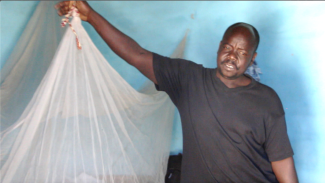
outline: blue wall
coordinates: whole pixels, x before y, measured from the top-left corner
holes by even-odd
[[[286,113],[288,132],[295,153],[294,157],[300,182],[307,183],[325,182],[325,96],[324,75],[325,61],[324,57],[325,29],[325,2],[223,2],[219,1],[199,2],[171,2],[156,1],[126,2],[111,2],[88,2],[91,6],[122,31],[140,43],[144,48],[167,56],[171,54],[188,29],[190,29],[185,56],[186,58],[202,64],[207,67],[216,67],[216,53],[220,39],[224,31],[229,25],[240,21],[249,23],[255,26],[260,33],[261,39],[256,60],[262,71],[261,82],[272,87],[277,92],[281,99]],[[1,67],[8,57],[29,19],[38,2],[12,2],[4,1],[0,3],[1,9]],[[139,88],[146,79],[138,71],[119,59],[106,45],[88,23],[83,24],[96,45],[115,69],[135,88]],[[182,151],[182,139],[179,119],[175,121],[171,153],[174,154]]]

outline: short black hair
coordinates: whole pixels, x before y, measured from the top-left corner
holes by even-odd
[[[238,23],[233,24],[229,26],[226,30],[224,34],[226,34],[228,30],[234,27],[242,25],[245,26],[252,28],[253,30],[254,35],[256,39],[255,42],[256,40],[256,45],[255,52],[257,49],[259,44],[260,38],[259,34],[256,28],[253,26],[247,23],[242,22],[238,22]]]

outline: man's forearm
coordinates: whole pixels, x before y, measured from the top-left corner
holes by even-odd
[[[298,183],[298,180],[294,164],[294,162],[292,157],[290,157],[283,160],[272,162],[271,161],[272,168],[276,176],[276,177],[280,183]]]
[[[131,38],[120,31],[112,25],[105,19],[101,15],[94,11],[91,11],[88,16],[88,21],[95,29],[102,38],[113,51],[124,60],[135,67],[143,74],[152,81],[157,84],[153,69],[153,64],[152,59],[153,56],[151,52],[144,49],[136,42]]]
[[[88,18],[88,22],[93,26],[98,33],[113,51],[123,59],[132,65],[135,65],[135,62],[143,57],[147,54],[151,54],[151,53],[144,49],[137,43],[134,40],[117,29],[112,25],[98,13],[94,11],[91,11]]]

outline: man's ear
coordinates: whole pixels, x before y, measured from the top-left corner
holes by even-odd
[[[257,52],[255,52],[249,65],[250,66],[253,64],[257,55]]]

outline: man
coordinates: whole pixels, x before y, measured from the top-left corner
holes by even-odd
[[[256,50],[259,42],[259,35],[255,28],[248,24],[238,23],[231,26],[227,29],[219,45],[216,69],[207,69],[193,62],[180,59],[171,59],[151,52],[144,49],[133,40],[118,30],[97,13],[85,2],[77,1],[76,5],[79,10],[81,19],[90,23],[114,52],[127,62],[135,67],[147,77],[156,84],[157,89],[166,92],[178,108],[182,121],[184,143],[181,181],[185,183],[236,182],[298,182],[293,160],[293,152],[287,135],[283,107],[277,95],[271,88],[259,83],[244,73],[248,66],[252,64],[257,54]],[[62,2],[55,5],[60,16],[67,13],[72,2]]]

